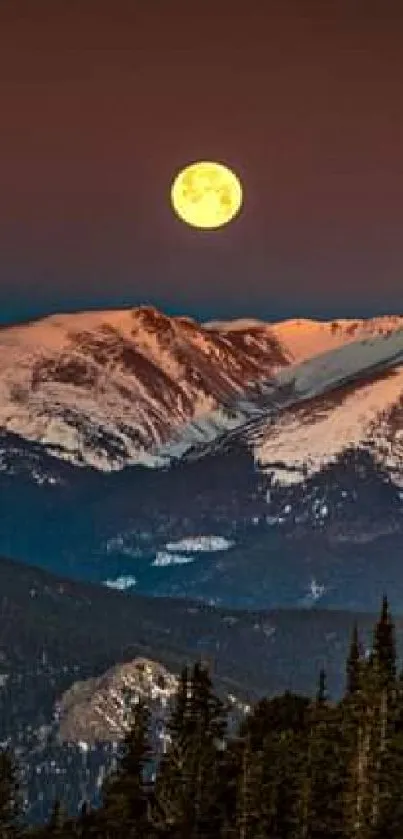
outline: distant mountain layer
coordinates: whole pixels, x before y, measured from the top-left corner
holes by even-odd
[[[77,464],[85,464],[107,471],[135,463],[157,465],[165,462],[159,456],[159,448],[179,434],[188,423],[208,422],[208,440],[218,411],[218,427],[231,428],[244,419],[244,412],[236,404],[248,394],[254,403],[256,384],[272,382],[282,370],[320,354],[356,341],[371,341],[376,337],[389,335],[403,326],[403,318],[387,317],[364,321],[336,321],[329,323],[299,320],[273,324],[245,321],[201,325],[187,317],[168,317],[150,306],[131,310],[94,312],[52,316],[26,325],[3,328],[0,332],[0,428],[40,444],[50,453]]]
[[[71,683],[80,677],[71,674],[99,675],[119,662],[132,662],[135,658],[156,660],[176,674],[183,664],[200,657],[213,664],[215,676],[222,689],[249,698],[290,688],[310,692],[314,691],[320,662],[327,664],[331,690],[341,691],[344,677],[344,654],[348,648],[349,634],[356,616],[350,612],[318,610],[247,611],[216,608],[190,600],[146,597],[108,590],[101,586],[77,582],[51,574],[36,567],[0,558],[0,589],[1,593],[0,630],[1,646],[0,669],[5,683],[11,684],[19,671],[33,674],[34,663],[42,674],[40,680],[43,689],[43,673],[50,667],[60,667],[61,676],[64,663],[71,672],[66,681]],[[40,714],[44,708],[32,703],[32,696],[21,695],[27,709]],[[372,626],[373,616],[360,613],[358,621],[365,631]],[[3,736],[7,725],[6,716],[1,718]],[[49,695],[57,696],[53,685],[49,682]]]

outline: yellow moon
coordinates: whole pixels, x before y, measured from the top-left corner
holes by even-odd
[[[205,161],[199,161],[189,165],[176,175],[171,188],[171,200],[174,210],[181,219],[190,225],[198,228],[209,229],[217,228],[226,224],[233,219],[240,209],[242,204],[242,188],[238,177],[227,167],[220,163]]]

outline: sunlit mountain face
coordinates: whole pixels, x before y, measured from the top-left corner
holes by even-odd
[[[157,448],[190,423],[230,427],[244,418],[237,410],[237,401],[260,384],[270,384],[281,371],[327,351],[361,340],[365,342],[389,335],[403,326],[403,318],[387,317],[365,321],[320,322],[300,320],[271,324],[256,321],[212,322],[203,326],[186,317],[168,317],[149,306],[132,310],[117,310],[53,316],[22,326],[3,328],[0,332],[0,426],[29,440],[38,442],[49,452],[72,462],[84,464],[107,471],[140,462],[151,465]]]
[[[184,317],[168,317],[146,306],[140,309],[57,316],[0,331],[1,516],[0,551],[75,578],[101,582],[110,588],[176,597],[185,595],[211,603],[266,608],[287,606],[377,609],[382,591],[389,591],[393,608],[403,609],[403,584],[399,556],[403,524],[403,318],[323,322],[296,320],[273,324],[251,321],[199,324]]]

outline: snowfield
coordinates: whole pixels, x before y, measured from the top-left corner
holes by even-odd
[[[171,542],[166,544],[166,550],[170,552],[174,551],[178,552],[182,551],[199,552],[213,552],[227,550],[234,544],[223,537],[211,535],[213,536],[198,536],[185,538],[176,542]]]
[[[137,581],[135,577],[128,575],[122,575],[115,579],[107,579],[103,584],[108,587],[114,589],[122,591],[135,587],[137,583]]]
[[[158,551],[152,565],[155,567],[166,567],[174,565],[180,565],[189,564],[194,561],[194,557],[178,554],[174,554],[167,551]]]

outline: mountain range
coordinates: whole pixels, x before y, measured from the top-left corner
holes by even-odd
[[[181,665],[200,656],[213,664],[217,689],[239,709],[256,697],[289,689],[313,694],[320,666],[326,668],[330,692],[337,695],[343,687],[344,664],[353,622],[359,622],[365,647],[384,591],[396,616],[403,614],[401,551],[403,528],[403,317],[324,322],[295,320],[275,324],[249,320],[200,324],[186,317],[169,317],[149,306],[131,310],[60,315],[0,329],[0,557],[0,628],[1,743],[11,742],[24,765],[28,817],[43,820],[56,796],[67,796],[72,809],[86,796],[96,803],[101,782],[116,753],[113,741],[122,737],[125,690],[146,698],[153,710],[153,743],[163,736],[164,721]],[[403,642],[402,622],[396,619],[399,649]]]
[[[248,399],[254,403],[257,397],[256,388],[262,382],[268,400],[279,387],[288,388],[293,380],[288,370],[315,357],[358,342],[365,345],[379,338],[387,338],[403,328],[403,318],[393,316],[361,321],[338,320],[327,323],[303,320],[293,320],[275,324],[246,320],[201,325],[187,317],[168,317],[150,306],[131,310],[117,310],[52,316],[28,324],[6,327],[0,331],[0,428],[38,443],[49,453],[78,464],[85,464],[103,470],[119,469],[134,463],[159,464],[153,458],[160,447],[174,436],[182,436],[187,424],[209,426],[209,437],[216,424],[225,429],[243,420],[248,414]],[[315,391],[327,386],[322,372]],[[320,367],[311,371],[317,379]],[[354,364],[354,352],[347,364]],[[285,378],[277,375],[286,370]],[[302,366],[302,377],[308,373]]]
[[[400,570],[400,549],[403,526],[403,318],[388,316],[367,320],[320,322],[297,320],[273,324],[250,321],[200,324],[183,317],[169,317],[148,306],[133,310],[54,316],[28,324],[4,328],[0,333],[0,488],[1,494],[0,549],[5,555],[40,565],[52,572],[152,595],[188,597],[235,608],[325,607],[376,610],[381,590],[390,592],[392,608],[403,611],[403,580]]]

